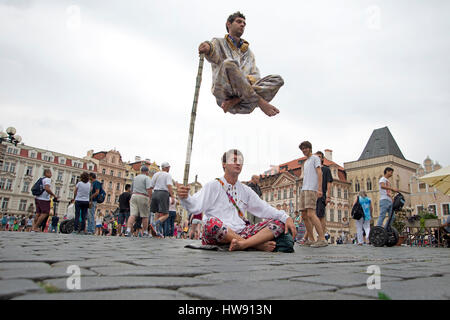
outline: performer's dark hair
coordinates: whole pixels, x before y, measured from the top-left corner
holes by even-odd
[[[244,20],[246,19],[244,15],[238,11],[234,13],[228,17],[227,22],[233,23],[236,18],[243,18]],[[226,24],[226,29],[228,33],[229,31],[229,30]]]
[[[319,151],[318,152],[317,150],[316,155],[319,154],[323,157],[321,158],[324,158],[324,156],[323,152]]]
[[[304,141],[299,145],[299,149],[306,148],[310,148],[312,151],[312,144],[308,141]]]

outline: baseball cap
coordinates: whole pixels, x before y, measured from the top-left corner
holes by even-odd
[[[161,164],[161,168],[163,168],[170,167],[170,164],[168,162],[164,162]]]

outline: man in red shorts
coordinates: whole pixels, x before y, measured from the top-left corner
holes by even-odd
[[[264,201],[248,186],[238,181],[238,177],[242,170],[243,162],[243,155],[239,150],[231,149],[222,156],[222,166],[225,172],[224,176],[208,183],[198,192],[194,196],[189,196],[189,186],[177,185],[177,189],[181,205],[194,215],[202,212],[205,216],[205,224],[202,239],[203,245],[230,244],[229,251],[245,250],[251,248],[262,251],[273,251],[276,246],[275,238],[290,231],[294,239],[296,232],[294,221],[282,210],[277,210]],[[250,225],[244,214],[245,211],[250,211],[256,216],[266,220],[255,225]]]

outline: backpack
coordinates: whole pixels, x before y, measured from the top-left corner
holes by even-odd
[[[364,212],[362,207],[360,203],[359,202],[359,198],[358,196],[358,200],[352,208],[351,215],[353,219],[357,220],[361,219],[364,215]]]
[[[100,204],[104,202],[105,201],[106,193],[103,188],[101,184],[99,195],[98,193],[97,198],[97,203]]]
[[[44,177],[40,177],[35,183],[31,189],[32,195],[36,196],[40,196],[45,191],[44,187],[43,182]]]
[[[276,249],[275,247],[274,252],[293,253],[294,251],[294,240],[290,232],[286,233],[288,234],[284,233],[282,234],[275,239],[276,245]]]
[[[405,201],[404,196],[400,193],[399,193],[394,197],[393,206],[392,210],[394,211],[398,211],[402,209],[405,203]]]

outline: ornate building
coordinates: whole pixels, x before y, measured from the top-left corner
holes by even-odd
[[[126,166],[122,159],[120,152],[115,150],[105,151],[94,153],[94,150],[89,150],[85,159],[88,159],[97,163],[98,168],[97,175],[97,180],[101,182],[106,193],[106,197],[104,203],[98,204],[97,211],[99,210],[106,216],[115,212],[118,208],[118,199],[120,195],[124,190],[127,181],[126,172]]]
[[[88,160],[67,155],[22,144],[15,146],[11,144],[2,145],[3,153],[1,157],[0,178],[0,212],[17,215],[23,215],[28,214],[28,210],[32,204],[34,208],[34,197],[31,192],[32,185],[42,176],[45,169],[50,169],[52,172],[52,190],[59,198],[59,202],[53,204],[53,211],[59,216],[63,216],[70,201],[74,196],[74,190],[77,183],[82,172],[97,172],[97,166],[95,162]],[[35,212],[32,208],[31,212]]]
[[[283,164],[279,165],[277,169],[273,167],[260,176],[261,180],[260,185],[262,193],[262,199],[266,201],[271,205],[275,207],[278,205],[292,216],[294,215],[294,211],[298,210],[298,195],[301,189],[303,181],[303,167],[306,157],[302,157]],[[332,161],[332,150],[328,149],[324,151],[325,157],[324,164],[330,168],[334,180],[331,187],[331,201],[326,209],[326,213],[327,229],[330,234],[330,240],[333,244],[339,235],[349,233],[347,220],[348,222],[350,211],[349,196],[350,184],[347,180],[344,168]]]
[[[411,177],[410,182],[411,203],[411,207],[414,211],[414,215],[424,210],[434,213],[444,222],[449,214],[450,200],[450,196],[444,194],[440,191],[419,180],[420,177],[442,168],[437,161],[433,162],[428,156],[423,162],[423,166],[418,167],[415,174]]]
[[[361,155],[357,161],[344,163],[344,168],[347,173],[347,177],[351,185],[350,198],[352,204],[358,192],[364,190],[372,200],[374,212],[371,224],[375,224],[379,216],[379,188],[378,181],[384,174],[384,168],[389,167],[394,168],[394,173],[390,180],[392,186],[400,191],[405,197],[407,207],[411,205],[410,194],[410,185],[411,177],[415,174],[419,164],[408,160],[404,157],[401,151],[387,126],[379,129],[374,130]],[[355,221],[351,219],[350,228],[352,233],[356,234]]]

